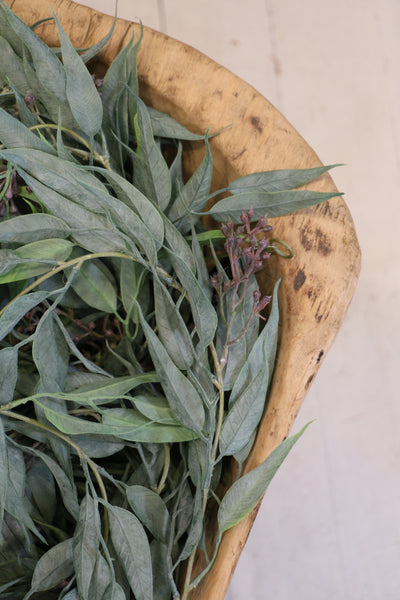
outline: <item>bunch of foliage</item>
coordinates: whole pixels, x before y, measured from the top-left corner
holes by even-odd
[[[277,285],[271,294],[270,315],[264,326],[264,310],[270,298],[261,296],[255,275],[273,253],[290,255],[284,244],[265,238],[271,230],[264,215],[275,216],[325,200],[324,194],[296,189],[330,168],[255,173],[229,183],[229,196],[216,202],[207,212],[223,224],[220,230],[206,230],[200,221],[210,197],[212,158],[207,135],[195,135],[166,115],[144,105],[137,92],[136,55],[140,40],[131,39],[100,81],[85,66],[107,42],[113,31],[96,46],[77,52],[54,15],[62,48],[51,49],[0,0],[0,409],[0,595],[2,599],[125,600],[184,599],[212,565],[223,532],[237,523],[256,505],[300,433],[284,441],[262,465],[241,477],[241,467],[251,448],[264,407],[275,358],[278,322]],[[206,147],[203,162],[186,182],[182,174],[183,140],[197,140]],[[208,506],[217,505],[217,541],[209,557],[206,546]],[[237,476],[224,495],[220,484],[226,460],[238,462]],[[192,572],[195,552],[204,552],[206,568],[194,579]]]

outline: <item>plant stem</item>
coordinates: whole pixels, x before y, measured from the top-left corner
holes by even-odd
[[[154,491],[158,494],[160,494],[164,488],[166,480],[168,475],[170,464],[170,449],[168,443],[163,443],[164,448],[165,458],[164,462],[164,466],[160,481],[157,487]]]
[[[88,149],[92,153],[95,160],[103,165],[104,168],[110,170],[110,164],[108,158],[105,158],[92,148],[92,146],[81,136],[74,131],[65,127],[61,127],[61,131],[73,137]],[[34,125],[29,128],[30,130],[47,129],[58,129],[58,125],[53,124],[49,123],[44,123],[42,124]]]
[[[203,498],[201,512],[203,519],[205,514],[209,496],[212,473],[216,460],[220,435],[223,421],[224,411],[224,395],[223,372],[224,364],[218,358],[214,343],[210,343],[210,350],[214,362],[217,378],[215,385],[219,391],[218,410],[218,415],[211,452],[210,468],[205,487],[203,491]],[[197,545],[193,550],[189,558],[186,573],[183,591],[181,600],[187,600],[188,595],[191,590],[191,579],[197,547]],[[223,353],[225,353],[225,348]]]

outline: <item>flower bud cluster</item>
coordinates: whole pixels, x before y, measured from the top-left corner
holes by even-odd
[[[252,275],[261,269],[265,262],[272,255],[267,250],[270,241],[263,236],[260,240],[257,236],[270,232],[272,228],[267,222],[267,217],[263,215],[253,227],[250,226],[254,216],[254,212],[251,208],[240,215],[242,225],[235,227],[231,219],[221,226],[221,230],[225,237],[224,247],[229,260],[232,278],[224,281],[222,273],[211,277],[211,283],[220,297],[231,290],[236,298],[231,309],[235,309],[243,301],[248,281]],[[256,290],[253,295],[253,315],[261,316],[260,313],[270,301],[270,296],[261,297],[260,291]]]

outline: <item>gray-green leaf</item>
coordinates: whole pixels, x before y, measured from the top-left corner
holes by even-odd
[[[136,600],[153,600],[153,590],[151,556],[149,543],[145,532],[140,522],[131,512],[119,507],[108,505],[111,537],[114,547],[118,555],[131,588],[135,596]]]
[[[13,400],[14,392],[17,380],[18,372],[18,348],[11,346],[0,350],[0,406]]]
[[[72,556],[73,542],[72,537],[49,549],[39,560],[35,568],[32,579],[30,594],[44,591],[52,589],[59,585],[73,574],[74,569]]]
[[[170,517],[166,505],[159,495],[153,491],[143,486],[137,485],[133,485],[126,488],[126,495],[129,503],[133,511],[140,520],[148,529],[155,538],[166,544]]]
[[[220,534],[238,523],[256,506],[263,496],[276,472],[288,454],[295,443],[304,432],[308,425],[305,425],[300,432],[286,439],[268,456],[266,460],[257,467],[236,481],[228,490],[221,502],[218,513],[218,529]]]
[[[338,164],[325,166],[308,169],[288,169],[259,172],[246,175],[234,180],[228,184],[228,188],[232,193],[237,194],[254,191],[272,192],[290,190],[298,187],[312,181],[334,167],[339,166]]]
[[[66,74],[66,93],[71,110],[78,124],[84,133],[91,138],[100,130],[103,117],[103,111],[101,99],[91,75],[81,58],[76,51],[68,37],[61,26],[56,16],[54,15],[56,21],[61,44],[64,67]]]
[[[268,217],[274,217],[283,215],[311,206],[315,205],[334,197],[343,194],[336,192],[321,192],[306,190],[291,190],[289,191],[265,192],[243,192],[223,199],[216,203],[207,214],[209,214],[215,219],[219,221],[226,221],[229,217],[236,223],[241,223],[240,216],[244,211],[252,208],[254,212],[254,222],[267,214]]]
[[[88,493],[82,501],[80,507],[78,521],[73,538],[73,560],[78,587],[79,592],[83,600],[89,600],[89,590],[91,579],[99,553],[100,527],[100,518],[97,503]]]

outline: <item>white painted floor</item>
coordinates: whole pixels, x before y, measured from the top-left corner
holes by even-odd
[[[343,327],[304,404],[293,430],[313,418],[317,419],[286,462],[270,487],[228,592],[227,600],[400,600],[400,396],[399,391],[400,287],[399,230],[400,212],[400,86],[399,69],[400,47],[400,0],[301,0],[119,0],[119,16],[130,18],[138,16],[147,24],[194,46],[253,85],[289,119],[325,163],[344,162],[348,166],[337,169],[334,178],[353,214],[363,252],[363,267],[358,289]],[[81,2],[108,13],[114,12],[114,0],[85,0]]]

